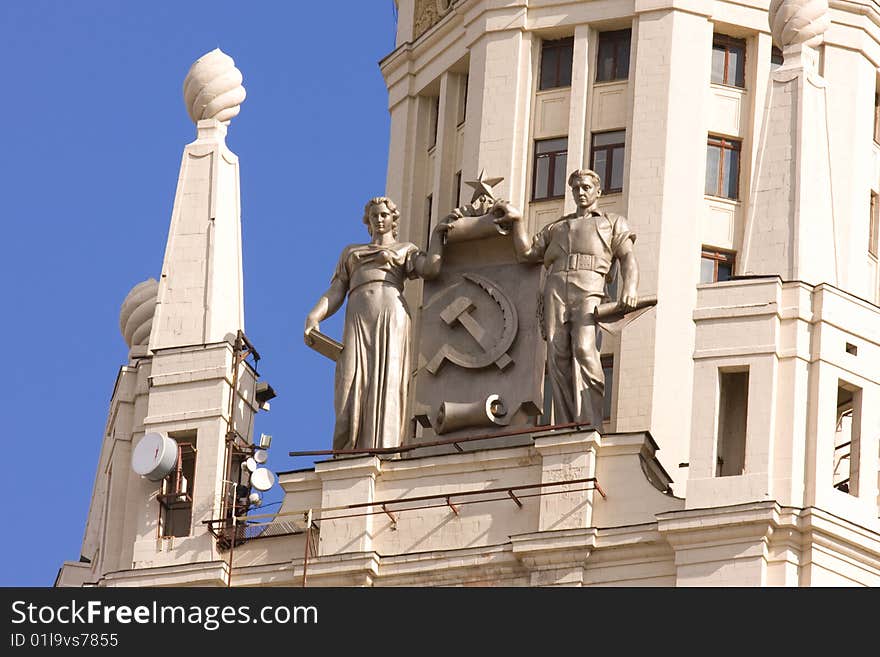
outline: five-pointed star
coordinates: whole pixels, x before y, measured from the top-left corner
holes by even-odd
[[[474,199],[478,198],[481,195],[485,194],[494,199],[494,195],[492,189],[505,179],[503,177],[489,178],[485,178],[485,170],[483,169],[479,174],[477,180],[471,181],[466,181],[466,184],[474,188]]]

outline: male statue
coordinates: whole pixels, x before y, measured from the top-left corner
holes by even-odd
[[[599,429],[603,419],[604,376],[597,344],[597,326],[594,311],[603,298],[605,279],[615,258],[619,261],[622,283],[619,310],[624,314],[637,306],[638,269],[633,250],[635,238],[623,216],[598,210],[600,192],[600,176],[592,170],[578,169],[567,178],[577,206],[577,211],[548,224],[529,241],[523,222],[522,213],[508,203],[500,201],[495,204],[496,221],[512,224],[514,246],[518,260],[522,262],[543,263],[546,273],[543,295],[543,330],[547,345],[547,369],[551,383],[555,424],[576,422]]]

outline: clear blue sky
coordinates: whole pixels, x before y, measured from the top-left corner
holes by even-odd
[[[63,560],[77,561],[114,379],[128,352],[117,324],[121,302],[134,284],[160,274],[182,149],[196,134],[182,101],[182,82],[192,62],[217,46],[234,58],[243,75],[248,97],[228,130],[227,144],[240,157],[246,332],[261,354],[260,373],[279,392],[270,412],[259,416],[255,431],[274,435],[269,465],[277,471],[308,467],[312,460],[291,459],[289,450],[330,449],[332,426],[332,363],[302,345],[303,318],[327,284],[342,246],[368,239],[360,217],[365,200],[384,192],[389,128],[386,91],[377,61],[393,50],[395,19],[392,0],[209,2],[170,0],[141,3],[104,0],[3,0],[0,4],[0,60],[4,61],[0,174],[2,194],[4,306],[2,392],[7,477],[4,539],[0,544],[0,586],[51,586]],[[321,330],[341,336],[341,312]],[[281,498],[278,486],[267,495],[267,503]]]

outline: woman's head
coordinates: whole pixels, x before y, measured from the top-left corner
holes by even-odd
[[[395,203],[389,197],[374,197],[367,203],[364,210],[363,221],[367,226],[370,233],[371,237],[375,237],[376,230],[383,232],[390,230],[394,238],[397,238],[398,232],[400,213]],[[390,229],[388,224],[385,222],[390,222]]]

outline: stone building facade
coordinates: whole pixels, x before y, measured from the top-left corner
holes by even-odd
[[[425,246],[432,229],[450,210],[469,200],[465,182],[486,174],[504,179],[494,191],[523,209],[530,234],[574,208],[564,183],[568,171],[586,166],[603,175],[602,209],[625,215],[637,234],[641,295],[657,295],[657,306],[602,342],[610,411],[600,431],[575,428],[526,431],[496,442],[468,441],[415,449],[425,430],[414,423],[407,450],[328,459],[309,470],[280,474],[286,497],[280,511],[230,549],[195,519],[221,519],[229,453],[223,448],[232,413],[246,454],[253,414],[260,408],[255,377],[230,337],[244,328],[234,306],[218,320],[216,336],[171,331],[161,282],[151,335],[120,374],[82,554],[92,561],[64,564],[59,585],[285,585],[525,585],[795,586],[880,584],[880,325],[878,253],[880,174],[880,13],[872,2],[830,3],[701,1],[399,0],[396,48],[379,63],[388,87],[391,122],[387,192],[402,208],[401,238]],[[199,434],[191,534],[163,539],[155,485],[138,478],[127,465],[132,444],[148,430]],[[232,174],[211,193],[232,212],[226,239],[209,242],[236,263],[237,181]],[[190,149],[213,149],[225,168],[236,164],[222,143],[223,126],[206,117]],[[180,202],[180,213],[190,213],[206,235],[218,214]],[[174,218],[163,273],[173,274],[174,256]],[[421,283],[407,291],[413,309],[423,304]],[[103,528],[111,516],[126,529],[111,536]],[[239,272],[217,285],[241,285]],[[207,326],[203,310],[194,320],[193,326]]]

